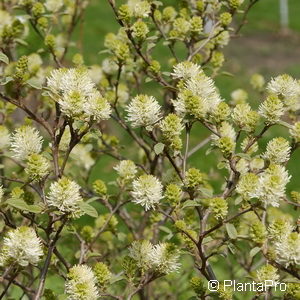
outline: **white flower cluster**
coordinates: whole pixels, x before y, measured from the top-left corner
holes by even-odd
[[[279,202],[285,195],[286,184],[290,181],[290,177],[285,167],[281,165],[271,164],[264,172],[259,175],[258,183],[255,190],[251,193],[252,198],[257,198],[261,201],[267,205],[271,205],[275,207],[279,206]]]
[[[12,136],[11,141],[11,150],[12,150],[14,154],[13,156],[17,159],[23,160],[27,158],[30,154],[36,153],[40,153],[42,149],[42,145],[43,141],[42,137],[39,134],[38,130],[32,127],[28,126],[23,126],[19,128],[18,128]]]
[[[152,245],[149,241],[143,240],[145,241],[134,241],[129,249],[130,255],[136,262],[137,266],[141,269],[145,271],[152,270],[161,274],[168,274],[177,271],[181,265],[178,263],[179,255],[177,250],[173,244],[165,243],[161,243],[156,245]]]
[[[128,6],[130,15],[131,15],[138,18],[147,17],[150,13],[151,9],[150,5],[147,1],[135,0],[130,0],[127,2]]]
[[[64,177],[55,182],[50,185],[50,190],[47,198],[46,199],[49,206],[53,206],[57,208],[64,213],[71,213],[73,217],[80,215],[79,209],[79,205],[83,200],[80,194],[80,186],[75,182],[65,177]]]
[[[222,100],[214,84],[213,80],[204,74],[200,67],[194,64],[183,63],[175,66],[172,74],[176,78],[184,78],[183,90],[181,89],[176,100],[173,101],[176,113],[181,116],[187,113],[197,118],[205,117],[207,113],[211,113],[217,106]],[[188,70],[188,65],[190,66]]]
[[[98,290],[96,284],[96,279],[95,275],[90,267],[86,265],[77,265],[72,267],[69,271],[67,280],[65,286],[65,291],[68,300],[95,300],[99,298]]]
[[[118,165],[113,168],[118,172],[118,175],[123,179],[129,181],[135,178],[137,172],[137,168],[133,161],[129,160],[121,160]]]
[[[262,156],[263,158],[268,160],[276,164],[280,164],[284,163],[289,160],[290,156],[291,148],[288,141],[285,139],[281,137],[277,138],[274,138],[270,141],[268,142],[267,146],[266,151]]]
[[[159,202],[163,197],[163,192],[162,194],[163,187],[161,183],[157,178],[152,175],[142,175],[135,180],[134,180],[132,184],[133,186],[133,190],[131,194],[133,198],[133,202],[142,205],[147,210],[155,208],[155,205],[159,203]]]
[[[74,118],[80,118],[86,120],[92,119],[98,121],[108,119],[111,113],[111,109],[107,100],[101,96],[101,94],[96,90],[95,85],[89,75],[88,71],[85,69],[63,69],[53,70],[47,80],[47,85],[54,100],[58,102],[63,113],[69,117]]]
[[[126,110],[128,114],[127,121],[131,122],[133,127],[146,127],[147,130],[152,130],[154,124],[160,120],[161,116],[160,112],[161,108],[159,104],[156,99],[152,96],[142,95],[138,95],[127,105]]]
[[[10,265],[10,263],[16,263],[21,266],[27,266],[30,264],[36,265],[39,262],[43,253],[40,239],[37,236],[35,232],[31,227],[23,226],[16,229],[9,231],[7,235],[4,239],[3,246],[0,256],[0,266]]]

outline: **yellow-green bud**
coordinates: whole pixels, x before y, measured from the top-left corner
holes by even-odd
[[[204,297],[204,296],[206,292],[206,287],[203,281],[200,277],[192,277],[190,281],[190,284],[192,288],[198,297]]]
[[[230,8],[236,9],[240,7],[244,0],[229,0],[229,5],[232,7]]]
[[[34,181],[38,181],[42,180],[45,176],[49,174],[50,170],[50,164],[48,160],[43,156],[39,154],[35,153],[32,154],[27,157],[27,162],[25,170],[26,174],[28,175],[30,179]]]
[[[222,25],[222,26],[227,27],[232,21],[232,15],[230,14],[231,13],[225,12],[221,14],[220,17],[220,21]]]
[[[172,21],[176,18],[177,14],[176,10],[171,6],[167,6],[169,7],[165,7],[162,14],[162,19],[167,22]]]
[[[198,0],[196,3],[196,7],[199,12],[203,12],[204,8],[204,1],[202,0]]]
[[[222,67],[223,64],[225,59],[223,53],[219,51],[214,51],[212,55],[211,61],[210,61],[213,65],[214,67],[218,68]]]
[[[48,19],[45,17],[40,17],[39,19],[38,17],[37,23],[41,29],[46,30],[48,28],[49,22],[48,24]]]
[[[14,75],[15,80],[22,82],[28,79],[28,57],[26,56],[22,56],[18,61],[16,67],[16,69]]]
[[[213,214],[216,219],[223,219],[227,216],[228,212],[228,205],[227,201],[223,198],[211,198],[213,199],[209,199],[209,206]]]
[[[81,229],[80,234],[87,243],[88,241],[88,243],[92,241],[94,234],[93,228],[90,226],[87,225],[85,226]]]
[[[296,191],[292,191],[291,193],[291,197],[294,202],[299,203],[300,203],[300,193]]]
[[[46,36],[44,41],[45,45],[51,49],[54,49],[56,47],[56,43],[55,36],[51,34],[50,34]]]
[[[191,30],[193,33],[197,33],[198,34],[203,31],[203,22],[202,18],[198,16],[194,16],[190,21],[191,26]]]
[[[112,274],[109,269],[107,265],[101,262],[97,262],[94,267],[93,270],[98,282],[99,287],[103,290],[105,289],[112,277]]]
[[[233,288],[231,287],[225,286],[223,283],[219,285],[219,288],[217,292],[218,292],[220,299],[225,300],[232,300],[233,298]]]
[[[131,28],[133,37],[137,39],[140,42],[144,41],[146,37],[149,32],[149,29],[145,22],[141,21],[143,20],[138,20],[133,24]]]
[[[230,108],[226,102],[222,101],[222,103],[221,101],[213,112],[213,118],[216,123],[220,123],[228,119],[229,116],[231,111],[230,112]]]
[[[128,5],[124,4],[119,7],[118,14],[120,19],[126,21],[127,23],[130,19],[130,11]]]
[[[73,56],[72,61],[75,65],[79,66],[84,64],[84,60],[82,55],[78,53],[77,53]]]
[[[218,140],[217,145],[220,150],[225,158],[229,158],[233,152],[235,148],[235,143],[230,137],[226,136],[222,137]]]
[[[175,184],[169,184],[166,188],[165,195],[164,193],[164,198],[165,198],[167,202],[174,206],[178,204],[180,202],[181,198],[182,191],[181,190],[179,186]]]
[[[300,298],[300,283],[288,283],[287,286],[287,291],[286,291],[284,299],[289,300],[299,300]]]
[[[191,168],[186,172],[185,177],[185,183],[186,187],[194,189],[198,187],[199,185],[203,184],[204,180],[203,175],[198,169],[194,168]]]
[[[149,67],[150,71],[156,74],[160,72],[161,67],[160,63],[156,60],[152,60],[150,65]]]
[[[31,10],[32,15],[37,18],[41,16],[44,12],[45,14],[45,9],[44,5],[40,2],[35,2]]]
[[[294,139],[296,143],[299,143],[300,141],[300,122],[296,122],[290,130],[290,133],[291,135]]]
[[[107,193],[107,189],[106,185],[102,180],[98,179],[99,180],[94,181],[93,186],[93,191],[98,195],[106,195]]]
[[[256,243],[260,245],[262,245],[265,241],[267,234],[266,228],[265,227],[263,223],[259,221],[252,223],[250,227],[250,231],[249,234],[251,239]]]

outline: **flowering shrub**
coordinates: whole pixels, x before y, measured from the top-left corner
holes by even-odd
[[[88,66],[82,54],[69,55],[73,32],[82,19],[88,1],[36,0],[7,0],[0,3],[0,45],[1,98],[0,155],[1,162],[0,215],[1,245],[0,260],[2,299],[131,299],[233,299],[233,292],[222,287],[215,295],[206,289],[207,280],[242,279],[249,275],[256,282],[285,280],[288,287],[284,299],[300,299],[299,273],[300,253],[300,237],[297,219],[300,202],[300,191],[285,192],[291,178],[287,163],[300,144],[300,82],[288,75],[277,76],[266,83],[262,75],[254,74],[250,82],[263,101],[254,109],[245,90],[234,90],[230,102],[223,99],[214,81],[223,71],[224,56],[222,50],[244,25],[248,12],[257,0],[223,0],[175,1],[173,6],[151,0],[108,1],[120,27],[118,31],[105,36],[105,59]],[[200,166],[210,152],[215,153],[208,174],[192,165],[191,156],[197,157]],[[35,33],[42,42],[42,47],[34,53],[26,52],[27,40]],[[266,146],[260,141],[277,125],[283,128],[283,137],[269,134]],[[256,300],[266,295],[258,294]]]

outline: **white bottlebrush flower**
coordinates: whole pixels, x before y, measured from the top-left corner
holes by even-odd
[[[81,69],[77,69],[73,68],[69,69],[62,68],[58,69],[52,71],[50,75],[47,79],[47,85],[51,92],[57,95],[69,94],[75,91],[79,93],[84,97],[90,96],[93,93],[95,86],[90,77],[87,70]]]
[[[90,145],[77,144],[73,149],[70,156],[76,165],[83,167],[87,170],[88,170],[95,164],[95,160],[92,158],[91,153],[92,146]]]
[[[9,231],[3,242],[3,247],[1,251],[0,258],[0,265],[4,266],[12,263],[16,263],[21,266],[27,266],[30,264],[36,265],[39,262],[43,253],[40,239],[37,236],[35,232],[32,228],[26,226],[22,226],[18,228],[10,231]]]
[[[278,262],[283,264],[287,267],[292,264],[299,265],[300,263],[300,234],[297,232],[291,232],[291,233],[281,237],[274,243],[276,258]]]
[[[128,114],[127,119],[130,123],[131,122],[133,127],[146,127],[147,130],[151,130],[154,124],[158,122],[160,118],[160,111],[161,107],[157,101],[153,96],[142,95],[138,95],[127,105],[126,110]]]
[[[72,267],[69,271],[66,283],[65,284],[65,291],[68,300],[95,300],[99,299],[99,293],[96,285],[97,281],[95,275],[90,267],[86,265],[77,265]]]
[[[285,238],[288,235],[293,231],[294,227],[289,220],[283,217],[284,218],[278,218],[272,221],[268,228],[268,238],[275,241],[279,239]]]
[[[27,158],[29,154],[36,153],[40,153],[40,152],[42,148],[43,139],[42,138],[39,134],[38,130],[32,127],[28,126],[23,126],[19,128],[18,128],[12,136],[11,141],[11,150],[12,150],[14,154],[13,156],[18,159],[22,160]]]
[[[273,124],[279,121],[284,114],[285,112],[284,106],[282,102],[277,96],[272,96],[271,94],[259,107],[259,114],[265,118],[266,118],[269,123]]]
[[[82,69],[59,69],[51,72],[51,74],[47,79],[47,85],[52,93],[52,97],[60,104],[61,110],[64,114],[70,117],[75,118],[87,119],[86,122],[90,119],[98,121],[108,119],[111,113],[111,109],[107,100],[103,98],[95,88],[95,84],[90,77],[88,70]]]
[[[59,209],[61,212],[74,214],[77,215],[79,210],[79,204],[83,200],[80,194],[80,186],[75,182],[65,177],[55,182],[50,185],[50,190],[47,198],[47,202],[49,206],[53,206]]]
[[[196,76],[201,72],[202,72],[200,66],[191,62],[187,61],[186,61],[175,65],[171,74],[173,78],[180,79],[184,79],[184,80],[192,78]]]
[[[117,171],[119,176],[123,179],[127,180],[131,180],[135,177],[137,172],[137,168],[133,161],[129,160],[121,160],[118,165],[113,168]]]
[[[257,175],[253,173],[246,173],[240,177],[236,190],[244,199],[248,200],[253,197],[252,196],[253,191],[256,190],[258,185],[259,179]]]
[[[110,116],[112,111],[109,102],[103,97],[101,95],[98,91],[95,90],[92,94],[87,100],[86,105],[85,112],[88,116],[93,118],[97,121],[99,122],[103,120],[109,119]]]
[[[290,156],[291,148],[288,141],[285,139],[281,137],[277,138],[274,138],[270,141],[268,142],[265,153],[262,156],[263,158],[268,160],[272,162],[272,163],[279,164],[284,163],[289,160]]]
[[[89,76],[94,83],[97,84],[102,80],[103,76],[103,72],[101,67],[97,65],[93,65],[89,67],[88,72]]]
[[[129,249],[129,256],[135,260],[137,264],[137,266],[145,271],[153,267],[153,256],[152,254],[153,250],[153,246],[149,241],[145,240],[141,241],[134,241]]]
[[[202,98],[205,102],[209,108],[209,111],[213,111],[222,100],[218,91],[214,84],[214,82],[211,78],[207,76],[202,72],[196,76],[190,79],[186,82],[186,89],[190,90],[195,95]]]
[[[145,207],[145,210],[148,210],[154,208],[156,204],[160,203],[159,202],[162,198],[163,197],[162,192],[163,187],[160,181],[155,177],[151,175],[143,175],[133,181],[133,189],[132,194],[133,198],[133,202],[141,205]]]
[[[284,166],[271,164],[259,177],[259,181],[256,189],[251,193],[251,197],[257,198],[261,201],[267,205],[271,205],[275,207],[279,206],[279,202],[281,198],[285,197],[285,191],[287,183],[290,181],[290,177],[287,171]]]
[[[297,80],[286,74],[284,74],[274,78],[269,82],[267,86],[267,90],[272,94],[274,94],[280,96],[284,98],[284,100],[290,100],[298,97],[300,92],[300,86]]]
[[[118,66],[114,60],[110,59],[106,58],[108,59],[104,59],[102,63],[102,69],[106,74],[111,75],[118,71]]]
[[[168,274],[177,271],[181,265],[178,263],[179,255],[178,251],[175,247],[175,245],[167,243],[159,243],[161,244],[154,245],[151,254],[152,262],[156,271],[163,274]]]
[[[4,150],[5,148],[9,146],[10,142],[10,135],[8,130],[5,126],[1,125],[0,126],[0,150]]]
[[[129,0],[127,3],[129,10],[130,15],[138,18],[145,17],[146,17],[150,14],[151,10],[151,8],[150,4],[146,1],[136,0]]]

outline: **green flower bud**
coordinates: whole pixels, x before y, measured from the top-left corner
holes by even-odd
[[[116,41],[113,48],[113,51],[115,55],[120,62],[124,62],[128,57],[129,59],[130,51],[128,45],[120,41]]]
[[[295,191],[292,191],[291,193],[291,197],[294,202],[299,203],[300,203],[300,193]]]
[[[110,281],[112,277],[112,274],[106,264],[105,264],[101,262],[97,262],[93,269],[95,275],[98,282],[99,287],[103,290],[106,288]]]
[[[162,14],[162,19],[167,22],[172,21],[176,18],[177,14],[176,10],[171,6],[167,6],[169,7],[165,7]]]
[[[191,28],[191,25],[186,19],[182,18],[178,18],[174,20],[173,25],[173,30],[171,30],[170,35],[170,37],[174,39],[185,40],[187,37],[187,35]]]
[[[84,60],[82,55],[78,53],[77,53],[73,56],[72,61],[75,65],[80,66],[84,64]]]
[[[199,298],[204,297],[206,292],[206,287],[203,281],[200,277],[192,277],[190,281],[190,284],[192,288],[196,294]]]
[[[222,101],[222,103],[221,101],[213,112],[213,117],[212,115],[213,120],[217,123],[220,123],[228,119],[229,116],[231,112],[230,108],[226,102]]]
[[[165,198],[167,202],[174,206],[175,206],[180,202],[181,198],[182,191],[181,190],[179,186],[175,184],[169,184],[166,188],[165,195],[164,193],[164,198]]]
[[[51,49],[55,49],[56,45],[56,43],[55,36],[51,34],[50,34],[46,36],[44,41],[45,45]]]
[[[40,17],[44,12],[45,14],[45,9],[43,4],[40,2],[36,2],[32,7],[31,11],[32,15],[36,18]]]
[[[55,295],[55,293],[50,289],[45,289],[44,293],[43,294],[43,298],[44,296],[45,300],[55,300],[57,299],[57,295]]]
[[[198,16],[194,16],[194,18],[193,16],[190,22],[191,26],[191,30],[193,33],[197,33],[198,34],[203,31],[203,22],[202,18]]]
[[[203,0],[198,0],[196,3],[196,7],[199,12],[202,13],[204,10],[204,5],[205,7],[204,2]]]
[[[276,282],[279,280],[279,276],[277,273],[277,269],[271,265],[269,264],[267,264],[263,266],[258,270],[256,272],[256,280],[261,283],[265,283],[263,282],[268,281],[273,280],[271,281]]]
[[[14,75],[15,80],[19,82],[23,82],[27,80],[28,78],[28,57],[26,56],[22,56],[18,61],[16,67],[16,69]]]
[[[225,158],[229,158],[233,152],[235,148],[235,143],[230,137],[226,136],[222,137],[217,141],[217,146],[220,150]]]
[[[94,181],[93,186],[93,191],[98,195],[106,195],[107,193],[107,189],[106,185],[102,180],[98,179],[99,180]]]
[[[265,227],[263,223],[259,221],[257,221],[250,225],[250,230],[249,234],[251,239],[256,243],[260,245],[261,245],[265,242],[267,234],[266,228]]]
[[[122,263],[122,267],[124,271],[125,276],[127,277],[129,281],[131,281],[133,280],[138,269],[137,264],[135,260],[129,256],[126,256],[123,261]]]
[[[201,97],[194,95],[191,91],[187,90],[186,90],[181,93],[185,106],[186,110],[189,114],[197,119],[202,119],[206,114],[207,108],[206,110],[206,105],[204,101]]]
[[[157,8],[154,12],[154,18],[157,22],[161,22],[162,18],[162,14]]]
[[[233,298],[233,291],[232,287],[225,286],[223,283],[219,285],[219,288],[217,292],[218,292],[220,299],[225,300],[232,300]]]
[[[94,234],[93,228],[90,226],[87,225],[85,226],[81,229],[80,234],[87,243],[88,241],[88,243],[92,241]]]
[[[30,179],[34,181],[38,181],[42,180],[45,176],[49,174],[50,170],[50,164],[48,160],[43,156],[39,154],[35,153],[32,154],[27,157],[27,162],[25,170],[26,174],[28,175]]]
[[[143,20],[139,20],[133,24],[131,28],[133,37],[137,39],[140,43],[141,42],[145,40],[148,33],[149,33],[149,29],[145,22],[141,21]]]
[[[39,19],[38,17],[37,23],[41,29],[46,30],[48,27],[49,23],[47,18],[45,17],[40,17]]]
[[[228,204],[226,200],[222,198],[211,198],[213,199],[209,199],[209,206],[213,214],[216,219],[223,219],[227,216],[228,212]]]
[[[246,173],[245,175],[241,176],[241,177],[237,185],[236,191],[244,198],[242,199],[248,200],[251,198],[251,194],[256,188],[258,184],[259,179],[257,175],[253,173]]]
[[[20,36],[24,31],[24,26],[21,22],[21,21],[17,19],[18,20],[14,20],[13,24],[12,22],[11,32],[13,37],[15,38]]]
[[[212,55],[212,57],[210,61],[213,65],[214,67],[218,68],[222,67],[223,64],[225,59],[223,53],[218,51],[214,51]]]
[[[156,60],[152,60],[150,65],[149,67],[150,71],[154,73],[155,74],[159,73],[161,68],[161,67],[160,63]]]
[[[244,0],[229,0],[229,4],[231,8],[236,9],[238,9],[240,7]]]
[[[225,12],[221,14],[220,17],[220,21],[222,25],[222,26],[227,27],[232,21],[232,15],[230,14],[231,13]]]
[[[169,145],[172,150],[180,150],[182,147],[182,142],[180,138],[180,135],[183,128],[182,122],[180,118],[176,115],[171,113],[172,114],[167,115],[161,122],[160,124],[160,128],[162,132],[163,137],[163,141],[168,145]]]
[[[288,283],[287,286],[287,290],[284,297],[285,300],[299,300],[300,298],[300,284],[298,283]]]
[[[130,11],[128,5],[124,4],[120,6],[118,12],[119,18],[124,21],[127,22],[129,21],[131,16]]]
[[[193,189],[197,188],[199,186],[204,183],[204,181],[203,174],[198,169],[194,168],[191,168],[186,172],[185,177],[185,183],[186,187]]]

